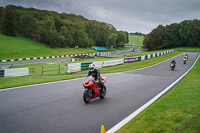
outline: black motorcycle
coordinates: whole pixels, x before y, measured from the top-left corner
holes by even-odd
[[[176,63],[175,62],[171,62],[170,66],[171,70],[174,70],[176,66]]]

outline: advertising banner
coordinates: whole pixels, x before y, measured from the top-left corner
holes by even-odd
[[[88,70],[89,70],[89,65],[93,63],[92,62],[89,62],[85,63],[81,63],[81,71]]]
[[[98,68],[102,68],[102,61],[96,61],[98,62],[93,62],[94,65],[95,63],[95,67]]]
[[[129,63],[138,61],[137,60],[137,58],[135,57],[131,58],[126,58],[124,59],[124,63]]]
[[[113,65],[124,64],[124,59],[120,59],[118,60],[114,60],[106,61],[102,61],[102,67],[112,66]]]
[[[73,64],[68,64],[68,73],[71,73],[81,71],[81,63],[71,63]]]
[[[29,68],[28,67],[26,68],[19,68],[5,69],[4,72],[4,76],[6,77],[10,77],[23,76],[29,75]]]

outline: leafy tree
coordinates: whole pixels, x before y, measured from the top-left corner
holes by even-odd
[[[136,33],[130,33],[130,35],[135,35],[140,36],[144,36],[145,34],[138,32],[134,32]]]
[[[9,6],[9,5],[5,7],[2,17],[2,28],[1,26],[2,30],[2,33],[6,35],[13,36],[17,35],[16,34],[16,20],[14,12],[11,6]]]
[[[151,39],[150,33],[144,36],[143,44],[144,48],[148,49],[149,51],[151,49],[150,45],[149,41],[150,43],[150,37]]]
[[[181,45],[181,41],[179,35],[179,28],[180,26],[176,23],[166,26],[165,31],[165,35],[163,44],[163,48],[172,48],[176,46],[180,46]]]
[[[118,34],[117,39],[117,47],[122,47],[127,41],[127,36],[126,32],[120,31],[118,31],[117,34]]]
[[[4,8],[2,7],[0,7],[0,25],[2,25],[2,16]],[[2,29],[1,30],[2,26],[0,26],[0,33]]]
[[[36,24],[37,19],[34,18],[32,14],[24,12],[24,13],[20,15],[18,25],[18,31],[22,36],[30,38],[33,38],[33,33],[34,33],[37,26],[36,27],[37,22]]]
[[[62,29],[61,30],[59,34],[59,47],[67,47],[71,45],[73,41],[72,37],[68,29],[66,29],[68,28],[64,26],[60,28]]]
[[[149,35],[145,36],[144,40],[144,44],[145,48],[149,49],[150,50],[155,50],[162,49],[163,47],[163,42],[165,34],[165,30],[164,26],[160,25],[157,27],[157,28],[152,31]],[[147,37],[149,38],[146,38]]]
[[[77,45],[80,47],[86,47],[91,46],[90,41],[87,35],[84,31],[80,30],[77,30],[74,35],[73,38],[74,38],[73,41],[73,46],[75,47]]]
[[[118,47],[116,46],[117,38],[117,34],[116,33],[112,33],[108,38],[107,42],[107,46],[108,48],[113,47]]]
[[[186,20],[180,23],[179,35],[180,33],[180,38],[183,43],[182,42],[182,46],[188,46],[189,42],[188,44],[190,38],[189,37],[190,32],[189,31],[189,25],[190,21]]]
[[[200,21],[196,20],[192,20],[194,21],[190,21],[188,24],[188,27],[187,38],[188,36],[187,40],[188,38],[187,46],[189,47],[193,47],[198,46],[198,45],[200,42],[199,35],[200,37]]]
[[[40,20],[41,32],[40,30],[41,34],[41,39],[40,41],[47,44],[48,46],[52,47],[56,47],[56,45],[58,42],[57,43],[58,38],[57,35],[57,31],[56,31],[54,22],[52,18],[51,17],[47,17],[47,18],[41,21]]]
[[[200,45],[200,37],[199,39],[200,33],[200,20],[195,19],[193,20],[186,20],[178,24],[176,23],[174,23],[165,27],[163,26],[159,26],[147,35],[144,38],[144,42],[143,40],[144,47],[148,49],[149,50],[154,50],[164,48],[182,47],[199,47]]]
[[[126,43],[129,43],[129,34],[130,33],[126,32]]]

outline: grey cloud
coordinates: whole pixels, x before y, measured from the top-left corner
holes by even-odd
[[[148,33],[159,25],[167,25],[173,23],[178,23],[184,20],[193,19],[200,19],[200,0],[122,0],[65,0],[0,0],[0,6],[4,6],[10,4],[19,5],[27,7],[33,7],[41,9],[53,10],[59,12],[73,13],[76,14],[81,15],[89,19],[95,20],[112,24],[119,30],[124,30],[130,32],[134,32],[138,31],[139,32]]]

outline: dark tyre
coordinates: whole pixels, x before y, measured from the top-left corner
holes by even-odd
[[[104,84],[104,86],[100,91],[100,98],[103,99],[106,95],[106,86]]]
[[[83,95],[83,99],[85,103],[90,103],[91,99],[91,97],[90,90],[88,89],[84,91]]]

